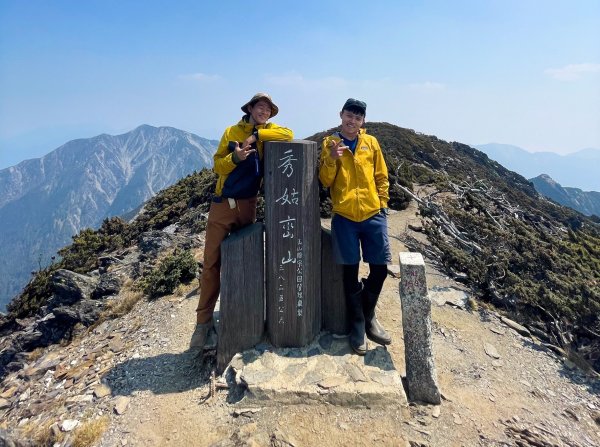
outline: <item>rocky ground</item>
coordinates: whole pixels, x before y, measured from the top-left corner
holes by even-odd
[[[30,354],[26,367],[7,376],[0,386],[1,426],[22,438],[37,439],[38,445],[89,445],[96,435],[98,446],[318,446],[376,445],[437,446],[600,446],[600,383],[546,349],[533,337],[520,334],[492,310],[467,305],[473,301],[467,290],[427,264],[429,290],[432,298],[433,341],[438,380],[443,397],[441,406],[409,405],[402,399],[384,404],[340,402],[333,404],[326,399],[284,404],[275,391],[265,400],[247,402],[230,377],[210,377],[215,360],[209,355],[200,360],[186,350],[194,325],[194,311],[197,300],[197,282],[179,289],[176,294],[153,301],[140,300],[126,316],[106,321],[77,335],[70,345],[56,345]],[[394,341],[384,353],[400,376],[405,376],[401,310],[398,294],[399,278],[389,275],[378,306],[379,319],[391,333]],[[407,250],[399,240],[411,224],[420,224],[413,207],[389,217],[391,241],[394,255]],[[328,392],[335,393],[336,384],[331,382]]]

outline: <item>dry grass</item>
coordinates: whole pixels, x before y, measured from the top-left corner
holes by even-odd
[[[132,277],[127,276],[122,285],[122,289],[128,290],[133,288],[135,282]]]
[[[138,301],[143,298],[143,292],[139,291],[140,290],[125,289],[115,299],[108,302],[104,311],[101,319],[104,319],[120,317],[130,312]]]
[[[188,295],[191,291],[198,287],[198,284],[196,280],[193,280],[187,283],[181,283],[175,290],[172,295],[179,297],[184,297]]]
[[[110,420],[108,416],[103,416],[93,420],[88,420],[73,431],[72,447],[90,447],[96,443],[101,437],[107,428]]]
[[[132,321],[131,325],[127,332],[128,333],[134,333],[144,325],[144,322],[142,321],[138,318],[137,318],[133,321]]]
[[[27,354],[27,357],[29,362],[33,362],[39,359],[45,352],[47,348],[45,348],[39,347]]]
[[[480,309],[480,306],[477,300],[470,296],[469,297],[467,300],[467,306],[471,311],[476,312]]]
[[[50,420],[49,420],[41,424],[37,421],[30,421],[21,427],[21,436],[25,439],[31,440],[35,446],[50,446],[63,441],[65,436],[62,432],[58,431],[56,436],[50,427],[54,423]]]
[[[178,297],[183,297],[186,293],[186,285],[182,284],[179,284],[173,292],[172,295]]]

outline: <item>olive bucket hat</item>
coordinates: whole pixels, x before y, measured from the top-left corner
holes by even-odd
[[[265,100],[270,104],[272,111],[270,117],[271,118],[277,115],[279,109],[274,103],[269,95],[265,93],[257,93],[245,104],[240,109],[246,114],[250,114],[248,107],[253,105],[260,100]]]

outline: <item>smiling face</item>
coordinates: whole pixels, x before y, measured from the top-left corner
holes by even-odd
[[[272,112],[272,108],[269,102],[262,99],[257,101],[254,105],[248,105],[248,109],[250,117],[250,122],[253,124],[265,124],[270,117]]]
[[[355,139],[359,132],[361,127],[364,125],[365,120],[364,116],[347,110],[343,110],[340,115],[342,121],[341,130],[342,135],[346,138],[350,140]]]

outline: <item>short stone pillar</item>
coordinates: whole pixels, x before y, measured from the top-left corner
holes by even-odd
[[[291,142],[266,142],[264,153],[266,268],[267,331],[271,343],[277,347],[301,347],[309,343],[321,329],[321,247],[318,184],[318,169],[317,146],[315,142],[304,140],[295,140]]]
[[[408,393],[410,401],[419,401],[432,404],[440,404],[441,397],[437,382],[437,376],[432,349],[432,343],[431,302],[428,296],[424,261],[421,253],[401,252],[399,258],[401,279],[400,286],[400,298],[402,310],[402,316]]]

